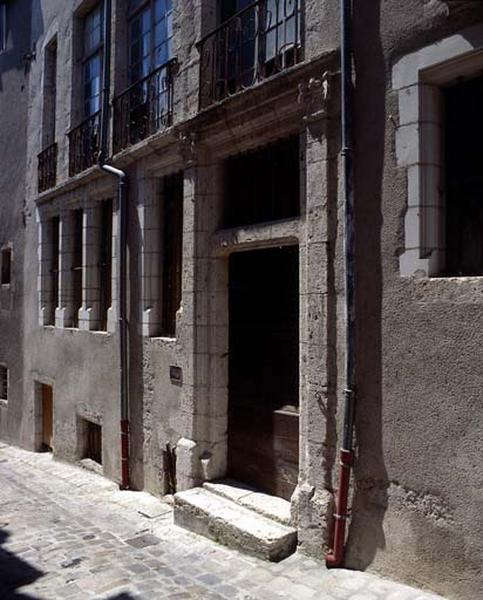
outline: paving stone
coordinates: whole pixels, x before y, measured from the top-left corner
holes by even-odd
[[[4,554],[0,569],[0,598],[23,597],[35,600],[91,600],[96,599],[131,600],[135,598],[173,600],[444,600],[437,596],[394,583],[369,574],[340,570],[327,571],[323,564],[296,553],[280,563],[271,565],[254,557],[249,557],[176,527],[170,519],[151,518],[149,514],[172,509],[158,500],[144,497],[145,514],[141,514],[135,502],[125,502],[114,485],[93,473],[54,461],[50,455],[30,453],[19,449],[0,445],[0,505],[2,509],[0,528],[6,537],[1,547]]]

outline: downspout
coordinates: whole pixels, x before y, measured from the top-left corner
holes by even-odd
[[[348,515],[348,498],[351,468],[354,460],[353,439],[355,395],[355,365],[356,361],[355,348],[355,293],[356,285],[355,262],[355,234],[353,180],[352,117],[351,91],[352,87],[352,60],[351,17],[352,0],[340,0],[341,18],[341,127],[342,147],[341,152],[343,164],[345,220],[344,243],[345,265],[345,312],[346,320],[345,385],[344,394],[345,398],[342,443],[340,451],[340,462],[339,485],[332,530],[333,548],[326,556],[327,567],[339,567],[343,563],[346,526]]]
[[[111,23],[111,0],[104,0],[103,26],[104,32],[103,75],[102,103],[100,118],[100,151],[98,157],[98,165],[100,169],[118,178],[118,213],[119,217],[118,230],[118,312],[119,334],[119,367],[120,389],[120,430],[121,452],[121,476],[120,489],[129,489],[129,400],[127,302],[127,194],[128,178],[125,172],[106,163],[108,143],[109,105],[110,75]]]

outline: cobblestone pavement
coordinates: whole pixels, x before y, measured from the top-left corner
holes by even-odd
[[[274,565],[241,554],[173,526],[171,506],[141,492],[120,492],[113,483],[87,470],[55,460],[48,454],[36,454],[0,444],[0,599],[75,599],[108,598],[114,600],[146,599],[267,600],[292,599],[305,600],[441,600],[440,597],[394,583],[372,575],[344,570],[327,571],[323,564],[298,554]]]

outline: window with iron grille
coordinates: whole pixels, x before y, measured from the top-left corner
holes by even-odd
[[[100,330],[107,330],[107,325],[108,311],[111,306],[112,300],[111,290],[112,270],[112,200],[107,200],[102,203],[101,212],[100,240],[99,255],[99,270],[100,292]]]
[[[259,149],[231,157],[225,161],[224,178],[224,227],[231,227],[247,225],[296,217],[300,216],[300,174],[299,141],[298,136],[292,136]]]
[[[48,303],[49,309],[48,314],[47,325],[55,325],[55,311],[58,304],[59,294],[59,246],[60,220],[58,216],[51,218],[51,227],[50,232],[51,236],[50,245],[51,252],[50,259],[50,276],[51,280],[50,285],[50,297]]]
[[[0,400],[8,401],[8,368],[4,365],[0,365]]]
[[[72,308],[73,312],[72,327],[78,327],[78,314],[82,304],[82,257],[83,225],[83,211],[79,209],[72,211],[73,225],[72,256]]]
[[[12,249],[8,247],[1,250],[1,285],[9,285],[11,282],[11,277],[12,255]]]
[[[82,71],[83,93],[83,107],[84,117],[88,118],[100,110],[101,92],[102,62],[103,38],[103,27],[102,4],[98,4],[91,12],[87,14],[83,21],[83,42]]]
[[[173,36],[172,7],[172,0],[129,0],[129,83],[132,84],[147,76],[151,71],[162,65],[172,58],[172,40]]]
[[[162,255],[163,259],[162,272],[162,299],[161,336],[174,337],[176,332],[176,314],[181,302],[182,265],[183,217],[183,174],[179,173],[165,178],[164,185],[163,214],[163,250]]]

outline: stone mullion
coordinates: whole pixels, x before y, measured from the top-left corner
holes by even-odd
[[[83,272],[82,283],[82,306],[79,312],[79,329],[86,330],[94,330],[99,328],[100,292],[100,271],[99,267],[101,234],[100,230],[101,208],[98,205],[84,208],[83,216],[82,257],[82,268]]]
[[[111,277],[111,306],[108,310],[107,321],[107,331],[110,333],[116,332],[117,328],[118,309],[117,306],[119,294],[118,291],[118,268],[118,260],[119,250],[118,246],[119,242],[119,212],[118,201],[113,201],[112,226]]]
[[[72,270],[73,254],[73,218],[70,210],[63,210],[60,215],[59,224],[59,298],[58,305],[55,312],[55,325],[60,328],[71,327],[73,323],[73,274]]]
[[[138,207],[139,220],[141,225],[142,246],[140,267],[141,271],[141,308],[142,312],[141,319],[142,335],[147,336],[159,335],[161,328],[161,318],[162,288],[161,284],[162,268],[161,245],[161,211],[163,184],[162,180],[153,178],[140,179],[139,188],[140,203]]]

